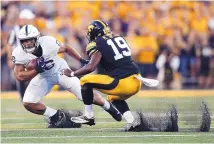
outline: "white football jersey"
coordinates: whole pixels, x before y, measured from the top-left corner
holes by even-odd
[[[66,67],[66,68],[68,67],[66,61],[63,59],[57,56],[60,46],[59,42],[53,37],[51,36],[44,36],[39,38],[38,42],[42,49],[42,56],[44,57],[46,65],[45,72],[41,73],[41,75],[47,75],[54,74],[58,74],[59,70],[60,70]],[[12,53],[12,59],[15,64],[22,64],[26,66],[30,61],[38,57],[30,53],[26,53],[21,46],[22,45],[20,45],[16,47]]]

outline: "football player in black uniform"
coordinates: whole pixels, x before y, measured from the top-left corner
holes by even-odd
[[[127,131],[134,131],[138,128],[140,124],[134,118],[125,100],[134,95],[140,90],[141,86],[141,82],[135,78],[140,72],[138,66],[136,65],[131,57],[131,51],[126,41],[123,37],[112,34],[107,24],[100,20],[95,20],[88,26],[88,30],[87,37],[89,41],[86,50],[87,53],[90,58],[90,62],[86,65],[78,70],[74,71],[66,69],[62,73],[70,77],[75,76],[85,75],[81,79],[83,101],[85,105],[85,115],[78,117],[74,117],[70,119],[74,122],[86,124],[93,125],[95,124],[94,119],[94,114],[92,109],[93,95],[93,88],[108,95],[108,99],[119,111],[118,118],[121,114],[127,122],[127,124],[124,130]],[[99,64],[105,71],[105,73],[99,74],[87,74],[92,72],[96,69]]]

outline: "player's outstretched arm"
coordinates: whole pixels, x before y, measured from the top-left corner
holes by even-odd
[[[61,44],[60,48],[59,49],[58,53],[62,53],[65,52],[70,56],[74,58],[78,61],[79,61],[83,64],[86,64],[87,62],[88,61],[84,60],[76,50],[67,45]]]
[[[90,60],[88,64],[78,70],[77,70],[74,72],[69,69],[65,69],[63,72],[63,74],[69,77],[84,75],[94,71],[97,67],[97,66],[99,63],[102,57],[102,54],[98,51],[92,55]]]
[[[94,71],[97,67],[97,66],[99,63],[102,57],[101,53],[98,51],[92,55],[90,60],[88,64],[78,70],[77,69],[74,73],[74,76],[78,76],[87,74]]]
[[[14,72],[15,76],[18,81],[26,81],[31,79],[37,75],[37,71],[35,69],[31,70],[25,71],[25,69],[24,65],[20,64],[15,64],[14,68]]]

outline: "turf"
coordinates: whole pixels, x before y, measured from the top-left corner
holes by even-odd
[[[181,143],[214,143],[214,123],[211,124],[210,132],[196,132],[193,128],[199,127],[199,106],[201,101],[204,100],[207,102],[211,112],[214,113],[214,97],[179,97],[167,98],[163,96],[162,98],[141,98],[133,97],[128,100],[129,105],[133,111],[137,110],[141,110],[145,113],[151,114],[152,113],[163,113],[170,109],[172,104],[176,104],[178,110],[179,124],[179,132],[169,133],[171,132],[130,132],[128,133],[120,132],[120,130],[125,124],[125,122],[116,122],[105,112],[100,108],[96,106],[94,107],[95,111],[97,124],[94,126],[84,126],[79,129],[47,129],[44,117],[32,114],[25,110],[18,99],[2,99],[1,102],[1,143],[73,143],[71,142],[79,143],[116,143],[174,143],[172,142]],[[55,108],[78,109],[82,109],[83,107],[82,103],[76,99],[44,99],[44,103],[49,106]],[[214,119],[212,116],[212,122]]]

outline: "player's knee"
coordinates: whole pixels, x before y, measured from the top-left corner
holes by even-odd
[[[27,110],[31,110],[35,104],[34,103],[24,102],[23,101],[23,105]]]
[[[83,76],[80,80],[81,87],[82,86],[86,84],[89,83],[89,79],[88,76]]]
[[[82,100],[81,88],[80,81],[77,77],[73,77],[70,81],[70,87],[69,85],[66,87],[64,88],[66,89],[70,92],[74,94],[79,100]]]

